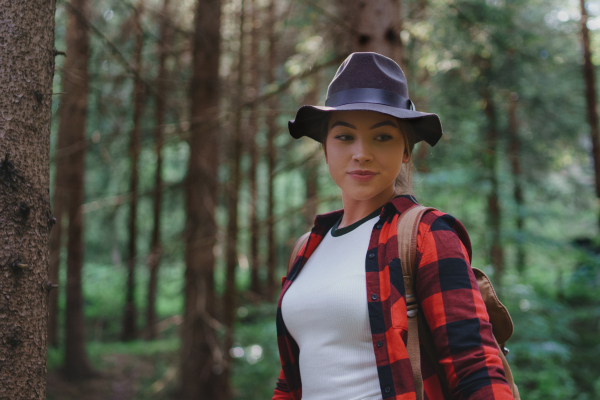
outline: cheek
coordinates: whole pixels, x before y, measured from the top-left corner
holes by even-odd
[[[336,178],[336,177],[341,175],[345,171],[343,163],[339,156],[339,155],[334,152],[330,152],[328,155],[328,168],[332,177]]]
[[[403,163],[404,156],[398,154],[404,154],[400,151],[386,151],[386,153],[382,155],[381,159],[381,163],[383,168],[388,176],[395,178],[401,170]]]
[[[344,157],[344,152],[337,149],[333,146],[332,148],[328,148],[327,155],[327,163],[330,175],[336,183],[339,183],[341,179],[345,176],[347,164]]]

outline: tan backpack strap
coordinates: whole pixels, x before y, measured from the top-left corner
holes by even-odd
[[[499,356],[502,362],[505,373],[505,376],[508,382],[515,400],[520,400],[520,396],[516,384],[514,383],[514,379],[509,365],[502,350],[503,346],[500,346],[495,336],[494,339],[499,350]]]
[[[406,299],[407,304],[408,334],[408,338],[407,349],[412,369],[416,395],[416,400],[423,400],[423,382],[421,373],[419,339],[418,319],[416,317],[418,313],[418,306],[414,292],[413,277],[415,256],[416,258],[417,236],[419,223],[424,213],[429,210],[433,210],[433,208],[428,208],[420,205],[416,205],[401,214],[398,221],[397,230],[399,256],[403,273]]]
[[[288,261],[288,265],[287,272],[288,275],[299,252],[302,247],[307,241],[309,237],[311,232],[309,231],[302,235],[296,242],[293,248],[292,252]]]

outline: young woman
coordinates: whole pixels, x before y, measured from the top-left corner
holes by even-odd
[[[409,99],[405,75],[394,61],[376,53],[353,53],[342,63],[329,87],[325,107],[303,106],[288,127],[293,138],[307,136],[322,143],[330,174],[342,191],[343,209],[317,216],[307,241],[301,249],[284,281],[278,304],[277,323],[278,343],[282,368],[273,400],[340,400],[417,399],[417,395],[407,348],[407,313],[403,279],[398,252],[396,224],[400,215],[418,203],[411,194],[410,169],[413,145],[422,139],[434,146],[443,133],[438,115],[417,112]],[[484,303],[470,265],[471,255],[470,241],[462,224],[448,214],[430,210],[423,216],[418,229],[415,280],[415,294],[433,338],[438,359],[444,370],[451,397],[457,399],[514,399],[506,379]],[[440,380],[426,354],[421,349],[422,399],[443,400]]]

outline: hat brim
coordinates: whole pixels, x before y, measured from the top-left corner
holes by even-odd
[[[375,111],[402,119],[409,120],[412,125],[417,136],[417,142],[423,140],[432,146],[438,142],[443,133],[440,119],[436,114],[404,109],[380,104],[368,103],[352,103],[334,107],[305,105],[297,111],[296,118],[288,122],[288,128],[291,136],[297,139],[303,136],[307,136],[315,140],[320,142],[324,133],[326,130],[325,125],[329,114],[333,111],[347,111],[352,110]]]

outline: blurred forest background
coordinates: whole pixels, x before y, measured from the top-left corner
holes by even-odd
[[[309,139],[293,140],[286,127],[301,104],[324,104],[327,85],[342,60],[352,51],[377,51],[395,59],[404,69],[416,109],[439,114],[446,134],[434,149],[422,143],[415,149],[415,195],[422,204],[436,207],[459,218],[470,233],[474,251],[473,263],[491,276],[516,325],[508,357],[523,399],[600,399],[600,270],[598,177],[600,166],[594,74],[600,61],[600,1],[554,0],[296,0],[58,0],[56,16],[56,63],[51,150],[51,195],[56,223],[51,233],[51,274],[60,286],[51,293],[48,352],[48,399],[270,399],[279,370],[275,322],[276,298],[294,240],[311,227],[315,214],[342,208],[339,189],[329,177],[319,145]]]

